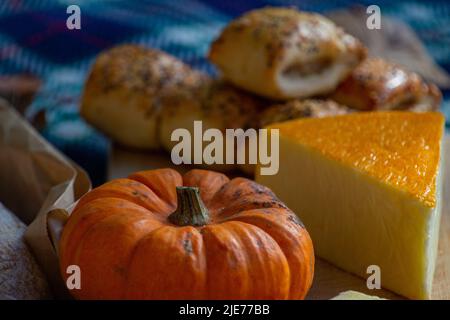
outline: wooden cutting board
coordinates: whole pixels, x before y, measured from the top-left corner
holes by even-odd
[[[367,289],[365,280],[339,269],[317,257],[316,262],[314,283],[306,299],[318,300],[316,299],[330,299],[343,291],[352,290],[363,292],[371,295],[375,295],[389,299],[405,299],[387,290],[371,290]],[[439,245],[439,251],[434,281],[432,299],[446,299],[450,300],[450,136],[445,137],[444,154],[444,158],[447,160],[444,169],[444,203],[442,215]],[[181,166],[174,166],[166,153],[151,153],[137,152],[115,147],[112,153],[109,174],[109,179],[124,177],[135,171],[153,169],[151,168],[172,167],[180,171],[187,171],[189,168]]]

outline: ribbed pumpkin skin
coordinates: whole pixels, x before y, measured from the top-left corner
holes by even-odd
[[[203,170],[193,170],[182,176],[173,169],[159,169],[134,173],[127,179],[113,180],[91,191],[81,198],[64,228],[60,242],[60,265],[63,278],[67,279],[66,268],[70,265],[78,265],[81,270],[81,290],[71,289],[72,295],[79,299],[303,299],[312,283],[314,269],[314,256],[312,242],[306,230],[293,212],[280,202],[270,190],[250,180],[242,178],[228,179],[224,174]],[[178,226],[166,220],[177,207],[176,186],[198,186],[201,198],[209,211],[210,222],[202,227]]]

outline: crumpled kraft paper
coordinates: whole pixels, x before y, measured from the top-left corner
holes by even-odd
[[[57,253],[57,246],[60,233],[69,213],[78,199],[91,188],[90,180],[85,172],[59,152],[47,142],[10,106],[4,100],[0,100],[0,201],[19,217],[28,227],[25,236],[27,242],[50,283],[54,295],[61,298],[67,297],[67,292],[60,275]]]

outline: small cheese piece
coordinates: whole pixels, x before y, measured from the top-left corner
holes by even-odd
[[[368,266],[375,265],[380,268],[381,283],[383,287],[409,298],[418,299],[430,298],[437,248],[441,201],[440,159],[444,120],[440,113],[386,112],[366,112],[327,118],[294,120],[269,126],[280,130],[280,155],[279,172],[275,175],[257,176],[256,181],[270,188],[301,218],[311,235],[317,255],[345,270],[366,278]]]
[[[386,299],[375,296],[368,295],[360,292],[350,290],[348,291],[342,292],[340,293],[335,297],[329,300],[386,300]]]

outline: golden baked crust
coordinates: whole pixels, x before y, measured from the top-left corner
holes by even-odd
[[[195,87],[207,77],[193,70],[181,61],[170,55],[158,50],[150,49],[135,45],[121,45],[101,53],[95,61],[85,85],[81,106],[81,114],[86,120],[121,144],[132,147],[148,149],[155,149],[159,147],[158,128],[160,107],[159,98],[165,91],[175,88]]]
[[[334,100],[355,109],[364,110],[399,110],[422,111],[433,111],[438,110],[442,98],[439,90],[434,84],[426,84],[418,74],[407,71],[396,65],[379,58],[369,58],[362,62],[351,74],[348,78],[344,80],[330,97]]]
[[[296,99],[288,101],[285,103],[274,105],[266,109],[260,114],[258,124],[261,128],[273,123],[286,121],[306,117],[312,117],[316,118],[346,114],[351,112],[350,109],[331,100],[315,99],[308,99],[302,100]]]
[[[231,22],[222,32],[212,45],[209,54],[209,58],[221,71],[224,77],[238,86],[260,95],[277,99],[284,99],[298,97],[306,97],[314,95],[327,93],[334,90],[340,81],[348,75],[351,71],[366,55],[366,50],[358,40],[344,32],[328,19],[318,14],[300,12],[294,9],[269,7],[251,11]]]
[[[165,96],[161,98],[161,121],[159,131],[159,135],[162,147],[166,150],[170,152],[177,141],[171,141],[171,134],[175,129],[184,128],[190,132],[193,138],[194,133],[194,121],[201,120],[203,131],[210,128],[218,129],[224,134],[226,129],[235,129],[239,128],[244,129],[255,127],[257,122],[257,116],[265,102],[258,98],[220,80],[211,79],[194,89],[179,88],[165,92]],[[234,169],[235,165],[214,165],[207,168],[222,171],[228,171]],[[208,142],[203,145],[210,144]]]

